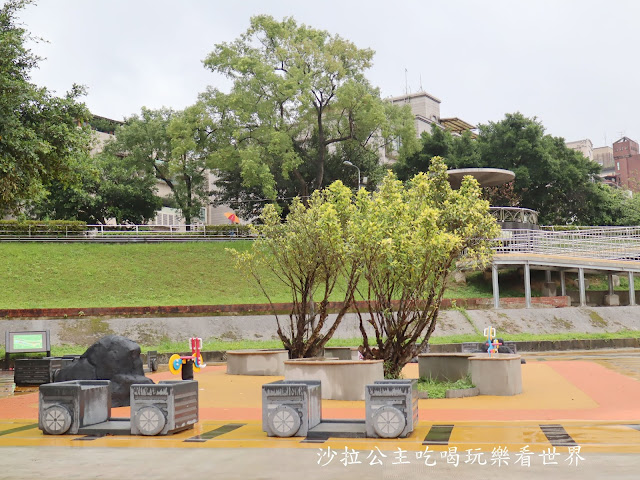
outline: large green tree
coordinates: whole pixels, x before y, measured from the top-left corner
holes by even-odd
[[[33,37],[17,23],[17,14],[31,1],[25,0],[7,0],[0,9],[0,213],[15,212],[25,200],[34,198],[45,193],[47,183],[56,181],[71,185],[76,179],[76,164],[88,150],[90,141],[90,130],[84,123],[90,116],[88,110],[78,99],[84,92],[82,88],[75,85],[63,98],[53,96],[46,88],[39,87],[30,82],[30,73],[41,59],[32,53],[25,45]]]
[[[597,209],[601,191],[598,186],[600,166],[585,157],[579,152],[565,146],[564,139],[546,134],[543,125],[534,118],[528,118],[519,113],[505,115],[505,119],[499,122],[490,122],[479,127],[478,146],[483,166],[508,169],[515,172],[514,188],[520,199],[520,206],[533,209],[539,212],[539,222],[543,224],[555,224],[574,223],[583,224],[592,222],[593,210]]]
[[[180,211],[187,225],[200,215],[201,208],[208,203],[209,195],[207,160],[212,148],[208,117],[204,116],[200,104],[179,112],[164,108],[156,110],[143,108],[140,115],[134,115],[126,120],[125,124],[117,128],[114,141],[106,145],[105,150],[112,155],[119,155],[127,157],[131,165],[154,176],[169,188],[171,199]]]
[[[358,48],[352,43],[336,35],[299,24],[292,17],[280,21],[265,15],[252,17],[249,29],[234,42],[219,44],[204,62],[206,67],[231,79],[234,85],[228,95],[211,89],[206,96],[210,109],[230,132],[228,144],[235,150],[213,159],[212,166],[219,174],[219,200],[226,202],[245,214],[255,213],[263,205],[261,201],[296,196],[307,198],[312,191],[322,188],[335,178],[342,178],[346,184],[354,184],[355,169],[346,169],[342,162],[348,160],[361,169],[362,176],[379,177],[378,151],[387,148],[392,140],[401,139],[401,156],[414,150],[417,144],[412,116],[408,108],[400,108],[382,100],[379,91],[370,85],[363,73],[371,66],[372,50]]]
[[[481,167],[481,161],[477,143],[473,138],[470,132],[466,131],[460,136],[455,136],[450,132],[433,123],[430,131],[421,133],[421,149],[413,154],[402,159],[394,164],[393,169],[400,180],[406,181],[421,172],[427,172],[430,167],[432,158],[437,156],[445,159],[448,169]]]
[[[494,206],[515,206],[533,209],[539,212],[539,222],[547,224],[594,224],[612,215],[605,210],[619,208],[613,204],[620,199],[602,185],[598,175],[600,168],[598,164],[586,158],[580,152],[567,148],[563,139],[546,134],[543,125],[536,118],[528,118],[519,113],[505,115],[503,120],[480,125],[477,139],[473,140],[469,132],[459,137],[434,126],[431,132],[422,134],[422,150],[396,164],[394,168],[400,178],[405,180],[419,172],[427,171],[431,156],[443,156],[449,168],[491,167],[512,170],[516,175],[513,183],[500,188],[486,189],[484,193]]]
[[[30,204],[29,213],[38,218],[61,219],[74,219],[84,221],[90,224],[106,224],[109,219],[114,219],[119,224],[144,224],[155,216],[156,211],[162,207],[161,199],[156,195],[156,177],[146,171],[142,170],[127,157],[118,156],[105,153],[101,153],[94,156],[86,156],[84,161],[78,163],[76,174],[79,180],[68,186],[56,181],[48,183],[48,193]]]

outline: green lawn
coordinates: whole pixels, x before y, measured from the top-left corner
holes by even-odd
[[[225,248],[248,249],[251,241],[231,242],[132,244],[0,244],[0,249],[4,274],[0,276],[0,308],[42,308],[128,306],[264,303],[264,298],[258,289],[239,271],[235,269],[233,260]],[[270,279],[267,284],[275,294],[274,301],[285,302],[290,298]]]
[[[250,249],[251,241],[221,242],[138,244],[112,244],[0,243],[0,257],[4,271],[0,278],[0,308],[43,308],[176,305],[197,305],[266,303],[266,299],[258,288],[240,271],[235,268],[233,259],[225,248]],[[448,298],[492,297],[491,282],[483,280],[481,272],[468,274],[467,285],[449,287],[444,295]],[[523,296],[522,280],[516,270],[500,272],[501,296]],[[266,275],[265,285],[271,294],[273,302],[289,302],[290,297],[273,276]],[[531,272],[534,282],[534,295],[540,294],[535,289],[543,280],[543,272]],[[603,288],[606,278],[592,280],[592,288]],[[331,300],[342,301],[339,286]],[[621,290],[626,288],[626,278],[622,278]]]
[[[197,305],[266,303],[266,299],[253,282],[234,266],[234,261],[225,248],[250,249],[251,241],[136,244],[113,244],[1,243],[0,250],[4,274],[0,276],[0,308],[45,308],[174,305]],[[456,298],[491,297],[491,286],[482,280],[481,275],[474,275],[466,287],[452,287],[445,296]],[[273,302],[288,302],[291,298],[274,277],[267,275],[265,284],[271,294]],[[342,300],[339,286],[332,299],[337,301]]]

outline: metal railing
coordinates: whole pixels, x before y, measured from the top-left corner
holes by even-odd
[[[587,229],[560,231],[530,230],[519,230],[504,229],[501,236],[498,240],[499,245],[493,248],[496,254],[516,254],[521,253],[597,259],[640,261],[640,227],[594,227]]]
[[[500,238],[496,239],[497,244],[494,248],[495,254],[535,254],[599,259],[640,261],[640,227],[581,227],[580,229],[561,231],[518,229],[503,229]],[[239,227],[229,226],[230,231],[222,233],[213,228],[200,224],[192,225],[188,232],[185,225],[163,226],[137,225],[87,225],[86,230],[80,231],[71,227],[64,227],[52,232],[50,226],[44,225],[32,225],[22,232],[0,229],[0,241],[91,242],[165,242],[188,241],[244,240],[256,238]]]
[[[513,207],[490,207],[490,214],[499,222],[504,222],[527,223],[537,225],[538,223],[538,213],[537,211],[525,208]]]
[[[190,225],[188,231],[186,225],[161,226],[145,225],[87,225],[85,230],[80,230],[76,227],[61,226],[54,229],[43,223],[42,225],[28,225],[21,231],[9,228],[4,229],[0,228],[0,241],[87,242],[148,242],[238,240],[250,239],[254,237],[241,227],[230,226],[227,231],[222,232],[214,227],[198,224]]]

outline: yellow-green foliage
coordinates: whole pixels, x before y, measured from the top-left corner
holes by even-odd
[[[356,200],[356,211],[352,221],[357,254],[368,289],[362,296],[368,299],[370,306],[366,319],[361,316],[361,322],[368,322],[375,330],[375,348],[371,348],[368,337],[364,335],[365,356],[385,359],[385,375],[394,379],[404,365],[419,352],[417,345],[418,341],[426,342],[433,331],[448,275],[463,257],[474,263],[481,265],[487,262],[491,255],[489,240],[498,236],[498,226],[489,213],[489,203],[482,199],[479,186],[473,177],[465,177],[459,190],[452,190],[447,178],[446,166],[441,158],[434,156],[428,173],[419,173],[405,186],[390,172],[375,193],[360,191]]]
[[[294,201],[286,221],[282,222],[274,206],[266,206],[257,229],[260,236],[250,252],[236,254],[240,268],[251,274],[260,286],[263,272],[268,268],[291,292],[293,307],[288,325],[279,324],[278,332],[286,347],[307,357],[334,332],[320,335],[318,327],[326,318],[325,304],[340,277],[346,278],[344,299],[345,307],[353,300],[354,289],[360,288],[359,296],[369,302],[367,322],[374,327],[377,350],[371,349],[365,336],[364,343],[367,355],[383,359],[398,370],[417,353],[415,345],[419,340],[426,341],[432,332],[448,275],[463,257],[482,266],[491,256],[489,240],[497,237],[499,232],[495,221],[489,214],[489,203],[482,199],[479,186],[472,177],[466,177],[459,190],[452,190],[447,179],[446,166],[441,158],[435,157],[428,173],[417,174],[405,187],[390,171],[376,193],[360,189],[355,196],[339,181],[322,191],[314,192],[307,205],[298,200]],[[317,311],[308,305],[313,299],[319,303]]]
[[[261,224],[256,227],[259,236],[250,252],[239,253],[232,250],[240,268],[252,277],[270,301],[270,295],[263,285],[264,272],[269,271],[291,292],[292,309],[289,322],[278,322],[278,334],[293,357],[316,356],[338,326],[352,299],[358,276],[357,261],[350,261],[354,256],[350,229],[355,208],[351,191],[337,180],[324,190],[314,192],[306,205],[295,198],[285,222],[282,222],[274,205],[266,205],[261,216]],[[338,281],[346,277],[343,300],[345,306],[331,324],[327,333],[321,333],[328,316],[327,304]],[[317,309],[311,303],[315,301],[319,302]]]

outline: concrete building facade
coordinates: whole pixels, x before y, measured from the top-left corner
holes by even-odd
[[[434,96],[424,91],[415,93],[392,97],[388,99],[392,104],[398,106],[409,105],[414,116],[415,127],[417,136],[420,137],[423,132],[430,132],[434,124],[440,128],[451,131],[455,135],[460,135],[465,131],[471,131],[477,127],[457,117],[445,118],[441,118],[440,109],[441,100]],[[381,149],[380,154],[381,160],[383,164],[390,164],[395,162],[395,152],[387,150]]]
[[[614,170],[614,164],[613,147],[609,146],[605,146],[603,147],[597,147],[593,149],[593,160],[601,165],[603,170]]]
[[[581,140],[564,143],[567,147],[581,152],[584,156],[590,160],[593,160],[593,145],[590,139],[585,139]]]

